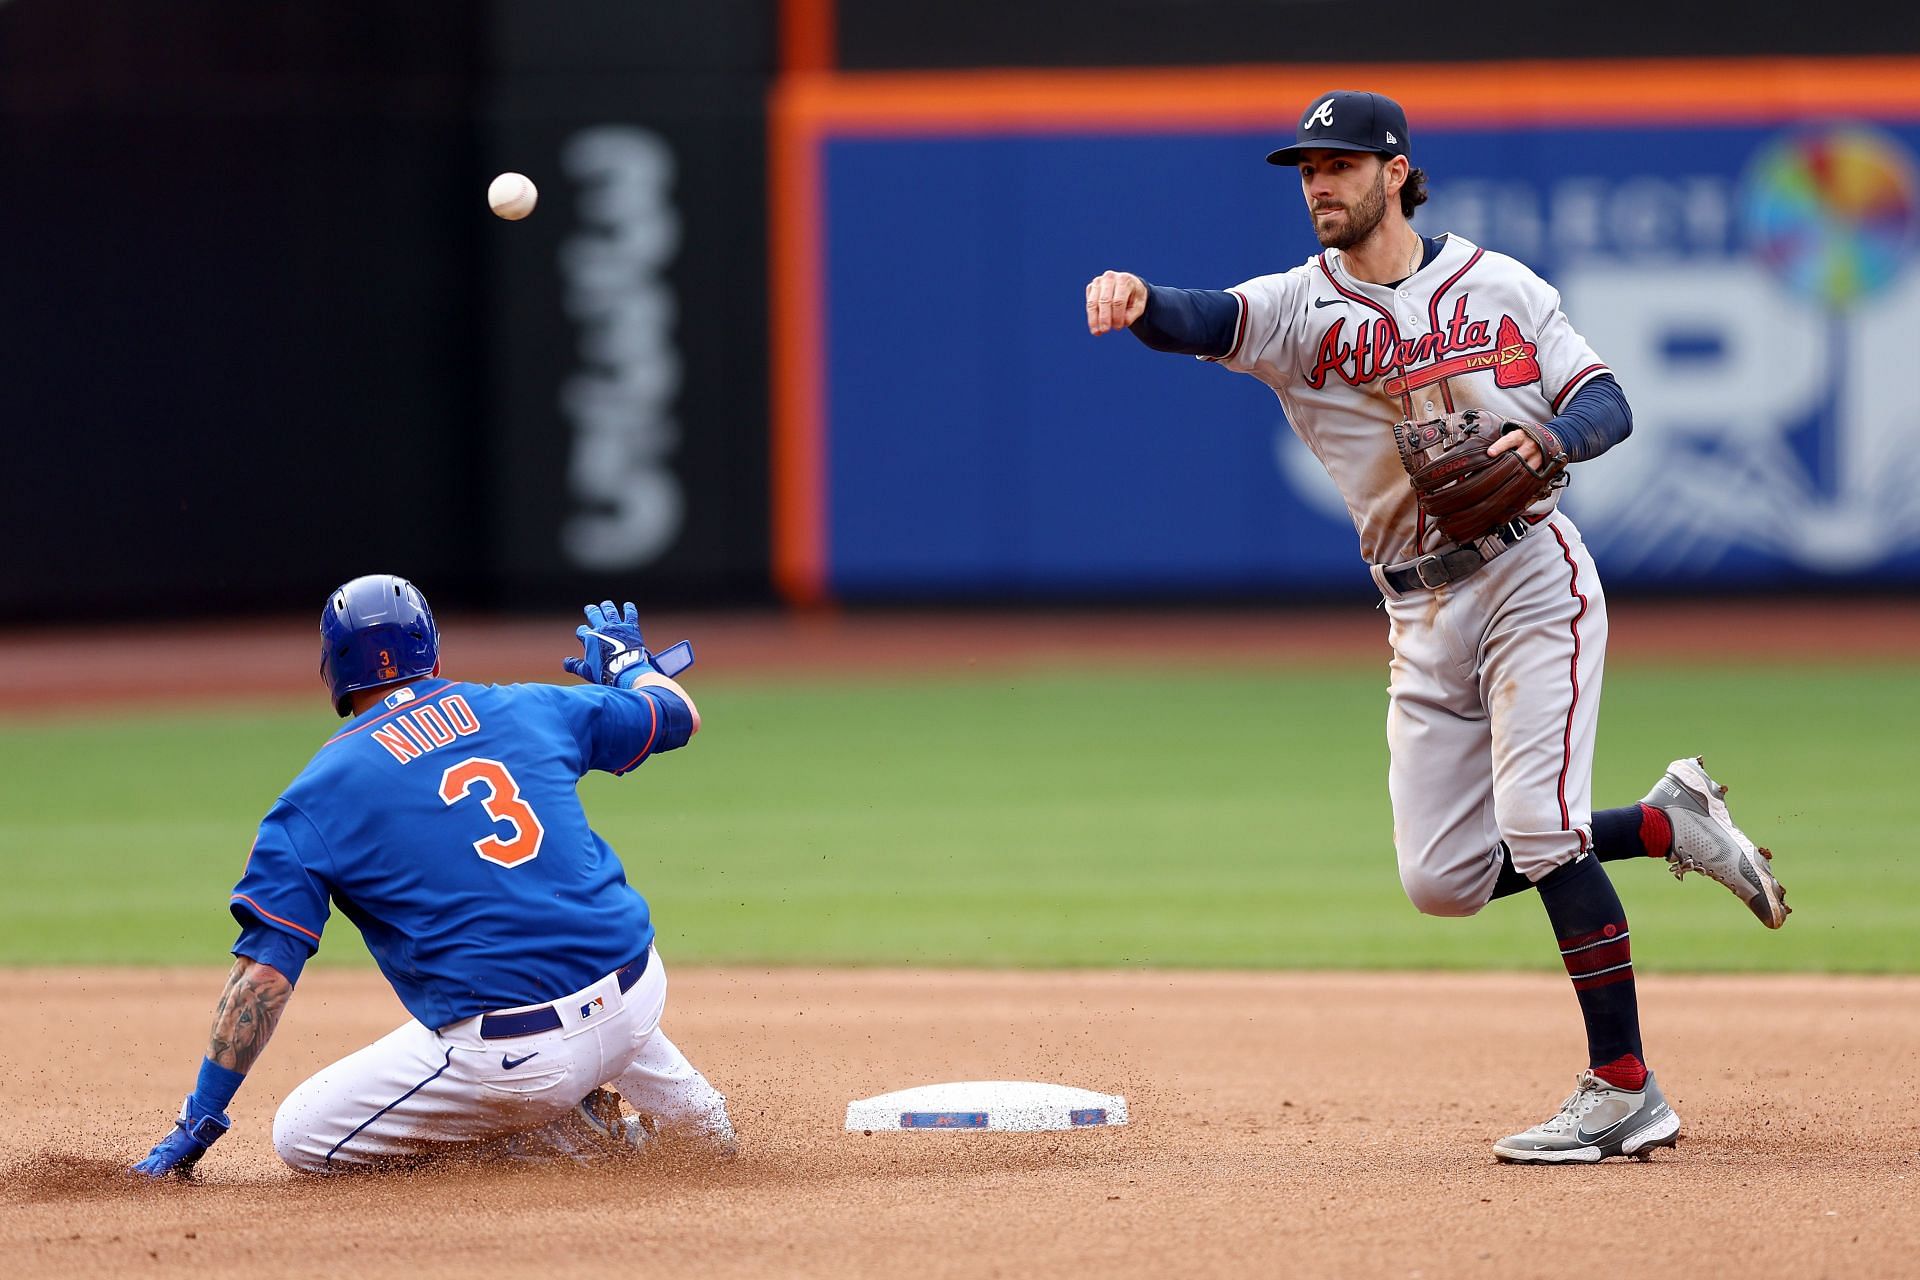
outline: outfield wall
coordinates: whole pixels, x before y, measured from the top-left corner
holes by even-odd
[[[1433,196],[1415,223],[1429,233],[1450,229],[1527,261],[1561,289],[1567,311],[1621,378],[1637,413],[1634,439],[1578,471],[1567,501],[1617,588],[1696,592],[1920,583],[1920,470],[1905,443],[1920,433],[1920,411],[1897,377],[1920,321],[1920,274],[1912,262],[1920,211],[1920,59],[1794,60],[846,76],[790,79],[775,105],[776,567],[790,599],[1368,593],[1343,505],[1258,382],[1083,330],[1082,285],[1105,267],[1132,270],[1155,282],[1217,288],[1299,264],[1316,251],[1292,176],[1261,161],[1312,95],[1339,84],[1380,87],[1406,104]]]
[[[1258,161],[1310,96],[1338,83],[1379,85],[1406,99],[1436,198],[1420,218],[1525,256],[1563,285],[1577,317],[1626,377],[1643,426],[1625,451],[1580,473],[1570,505],[1595,535],[1617,591],[1911,590],[1917,576],[1908,413],[1888,372],[1916,318],[1911,264],[1920,28],[1893,0],[1872,0],[1816,32],[1779,0],[1662,13],[1636,0],[1596,12],[1512,16],[1471,4],[1368,66],[1338,65],[1354,35],[1290,3],[1201,0],[1108,7],[1094,31],[1073,1],[887,6],[864,0],[718,0],[674,7],[609,0],[465,0],[277,6],[246,0],[0,2],[0,227],[15,250],[0,281],[7,364],[0,401],[13,492],[0,507],[0,624],[70,619],[110,601],[141,616],[304,610],[350,573],[400,569],[451,608],[546,609],[611,591],[673,607],[796,601],[1364,597],[1367,589],[1342,518],[1263,391],[1250,382],[1079,333],[1079,285],[1106,264],[1181,283],[1222,285],[1303,259],[1309,246],[1285,176]],[[499,169],[528,172],[543,191],[536,215],[511,225],[487,215],[480,194]],[[1408,29],[1425,9],[1385,0],[1366,11],[1379,30]],[[1661,63],[1510,61],[1643,50]]]

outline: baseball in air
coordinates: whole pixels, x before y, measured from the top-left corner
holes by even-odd
[[[530,179],[518,172],[507,172],[499,175],[490,183],[487,194],[489,206],[496,215],[506,220],[521,220],[533,212],[538,198],[537,189]]]

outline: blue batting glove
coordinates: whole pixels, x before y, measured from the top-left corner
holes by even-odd
[[[628,601],[620,611],[608,600],[584,608],[587,624],[577,628],[576,635],[583,643],[583,657],[563,659],[563,669],[589,682],[626,689],[631,688],[641,676],[656,670],[645,647],[635,605]]]
[[[211,1145],[231,1128],[231,1121],[223,1112],[204,1109],[192,1094],[184,1100],[173,1131],[153,1147],[147,1157],[132,1166],[131,1172],[156,1178],[172,1174],[185,1176]]]

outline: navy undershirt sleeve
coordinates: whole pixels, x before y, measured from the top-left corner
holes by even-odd
[[[1136,338],[1155,350],[1220,359],[1230,353],[1240,318],[1240,299],[1225,290],[1191,290],[1148,285],[1148,299],[1143,315],[1129,328]]]
[[[1571,463],[1596,458],[1629,436],[1632,430],[1632,413],[1622,390],[1611,374],[1599,374],[1578,390],[1559,415],[1546,424],[1563,444]]]

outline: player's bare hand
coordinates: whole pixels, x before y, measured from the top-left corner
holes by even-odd
[[[1085,294],[1088,331],[1097,336],[1113,330],[1127,328],[1142,316],[1147,302],[1147,284],[1132,273],[1107,271],[1087,284]]]
[[[1496,457],[1505,453],[1517,451],[1525,464],[1532,470],[1539,471],[1544,465],[1544,457],[1538,444],[1523,431],[1509,430],[1495,441],[1487,450],[1489,457]]]

